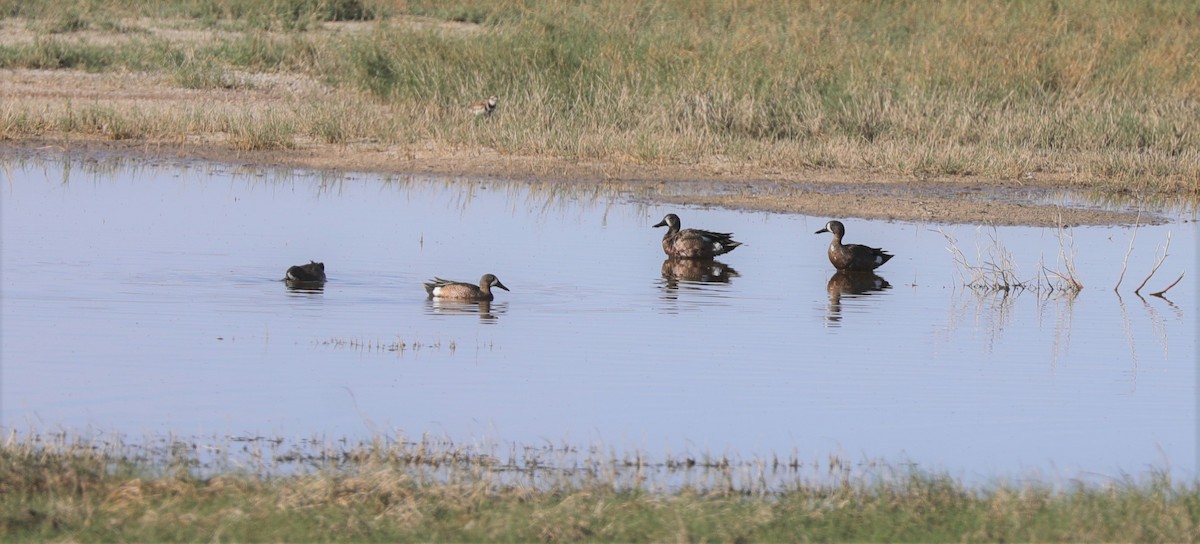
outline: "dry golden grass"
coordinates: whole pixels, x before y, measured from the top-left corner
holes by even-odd
[[[190,139],[245,150],[373,143],[407,155],[426,148],[495,150],[502,155],[545,156],[562,160],[662,166],[718,165],[754,177],[827,170],[922,178],[974,177],[1018,181],[1042,179],[1117,192],[1200,194],[1199,78],[1191,52],[1200,49],[1196,5],[1183,0],[1146,4],[1114,0],[1046,3],[813,2],[753,1],[729,5],[689,2],[540,3],[532,9],[520,2],[308,2],[178,1],[149,7],[121,0],[93,0],[66,14],[42,2],[0,2],[0,23],[0,68],[47,70],[70,79],[80,70],[121,80],[135,73],[142,90],[119,85],[108,93],[65,85],[55,93],[0,84],[0,138],[17,140],[75,134],[164,142]],[[70,119],[85,103],[106,109],[114,132]],[[495,93],[502,99],[494,117],[474,120],[466,105]]]

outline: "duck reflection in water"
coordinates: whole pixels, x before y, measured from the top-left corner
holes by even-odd
[[[661,269],[662,278],[666,281],[666,288],[671,289],[677,288],[679,282],[710,283],[729,283],[731,278],[739,276],[736,270],[719,261],[711,259],[685,259],[672,257],[663,261]]]
[[[488,301],[469,301],[434,298],[428,298],[427,303],[427,310],[430,314],[443,315],[478,315],[481,322],[492,323],[498,321],[498,316],[504,314],[508,303]]]
[[[849,271],[839,270],[830,277],[827,284],[827,288],[829,299],[827,322],[841,322],[841,304],[843,296],[854,298],[866,296],[892,288],[890,284],[883,278],[870,271]]]

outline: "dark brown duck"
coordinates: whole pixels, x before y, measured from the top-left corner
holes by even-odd
[[[662,242],[663,250],[669,257],[687,259],[705,259],[728,253],[742,244],[733,240],[731,233],[721,233],[698,229],[680,229],[681,223],[679,217],[674,214],[667,214],[664,219],[653,227],[667,226],[668,230],[663,237]]]
[[[825,227],[815,232],[817,234],[828,232],[833,233],[833,239],[828,249],[828,258],[836,269],[846,271],[869,271],[880,267],[894,256],[881,249],[858,244],[843,244],[842,239],[845,232],[845,227],[841,222],[834,220],[828,222]]]
[[[307,283],[318,283],[327,281],[323,262],[310,261],[308,264],[292,266],[286,271],[284,280],[288,282]]]

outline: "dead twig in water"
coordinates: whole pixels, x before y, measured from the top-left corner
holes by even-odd
[[[1059,249],[1059,261],[1062,263],[1066,274],[1055,271],[1053,273],[1066,283],[1073,291],[1077,292],[1083,289],[1082,283],[1077,279],[1077,275],[1074,263],[1075,252],[1073,244],[1073,236],[1067,233],[1065,228],[1061,227],[1058,229]],[[1062,224],[1061,217],[1058,223]],[[1049,288],[1053,289],[1052,284]]]
[[[994,229],[990,236],[991,244],[986,257],[979,249],[978,265],[971,264],[958,246],[953,236],[939,229],[940,233],[946,238],[949,244],[947,249],[952,255],[961,278],[967,287],[980,292],[1005,292],[1023,290],[1028,287],[1028,283],[1019,279],[1012,256],[998,239]]]
[[[1168,291],[1180,282],[1185,275],[1181,271],[1181,275],[1173,282],[1164,289],[1149,295],[1154,296],[1161,298],[1167,298],[1163,295]]]
[[[1065,275],[1057,271],[1051,270],[1043,266],[1043,269],[1047,278],[1045,282],[1048,290],[1054,291],[1054,285],[1048,278],[1051,274],[1057,277],[1071,288],[1072,291],[1078,292],[1083,288],[1080,282],[1077,281],[1069,272]]]
[[[1171,239],[1171,232],[1168,232],[1167,239],[1161,255],[1157,257],[1156,261],[1149,274],[1134,292],[1136,294],[1140,295],[1140,291],[1148,282],[1157,271],[1163,263],[1168,255],[1169,247]]]
[[[1114,288],[1114,292],[1117,292],[1125,274],[1128,264],[1129,257],[1133,249],[1134,243],[1140,222],[1141,211],[1140,208],[1136,219],[1133,231],[1127,251],[1124,257],[1122,268],[1117,282]]]

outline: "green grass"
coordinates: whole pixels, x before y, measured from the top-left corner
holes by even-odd
[[[384,137],[385,145],[421,139],[450,146],[489,146],[505,153],[658,164],[693,164],[721,156],[744,164],[748,171],[830,168],[924,177],[971,175],[1010,180],[1044,172],[1078,184],[1114,190],[1200,193],[1200,69],[1193,52],[1200,49],[1200,4],[1184,0],[1144,3],[1115,0],[1042,2],[794,2],[763,0],[732,4],[686,0],[594,2],[294,0],[180,0],[145,3],[128,0],[88,0],[63,13],[46,0],[0,0],[0,14],[23,18],[42,33],[34,45],[0,44],[0,67],[178,72],[182,55],[200,69],[176,76],[180,86],[203,89],[228,86],[223,70],[300,74],[356,97],[362,109],[381,108],[408,132]],[[147,17],[190,28],[231,32],[214,43],[165,43],[148,39],[116,40],[106,46],[69,36]],[[326,114],[319,127],[297,120],[297,134],[328,142],[356,141],[390,134],[382,125],[331,128]],[[465,105],[492,93],[501,96],[500,110],[484,131],[464,118]],[[349,32],[325,25],[347,20],[368,25]]]
[[[64,69],[76,69],[88,71],[97,71],[110,68],[114,62],[110,49],[91,46],[71,44],[53,39],[40,39],[32,44],[0,47],[0,66],[8,67],[51,70]]]
[[[207,442],[167,437],[134,444],[120,438],[17,435],[14,431],[0,446],[0,536],[7,542],[44,541],[554,541],[571,540],[640,541],[1195,541],[1200,522],[1200,485],[1174,482],[1167,473],[1155,472],[1142,479],[1123,477],[1106,484],[1003,483],[970,487],[945,476],[876,463],[854,466],[831,456],[827,463],[791,461],[734,463],[723,457],[653,462],[642,455],[579,454],[569,445],[533,450],[513,448],[508,458],[427,438],[414,442],[377,440],[364,444],[315,441],[297,449],[277,439],[252,438]],[[776,482],[768,488],[755,482],[764,474]]]

